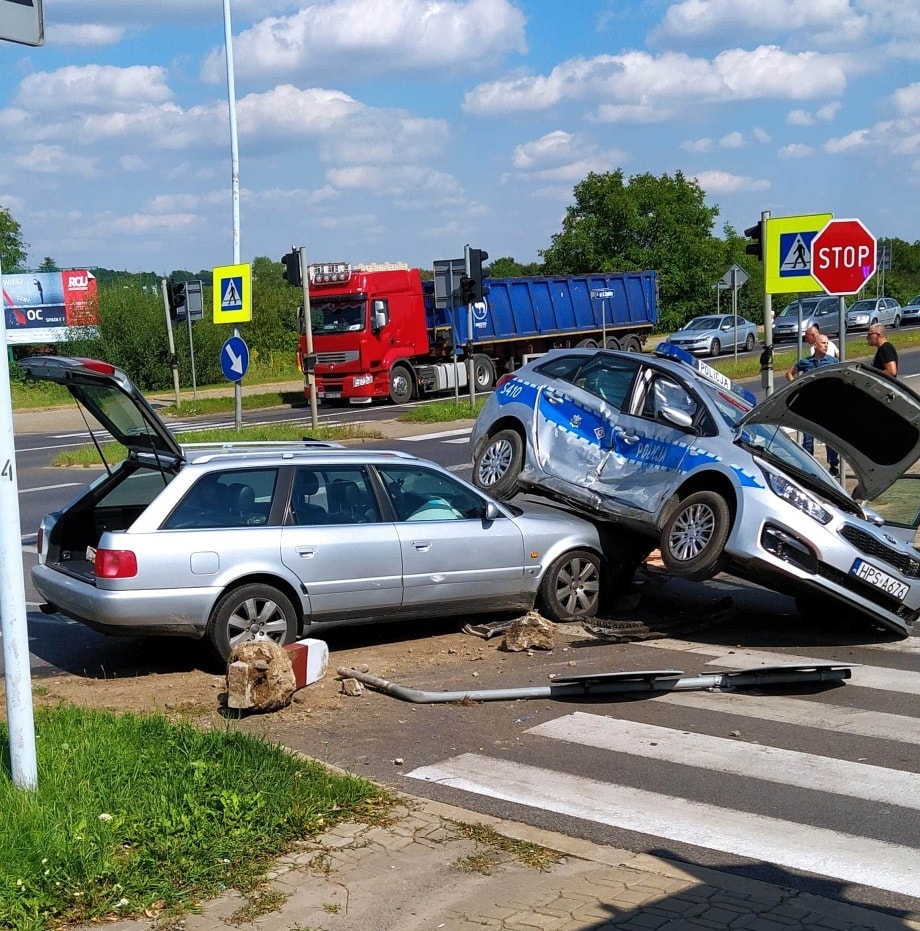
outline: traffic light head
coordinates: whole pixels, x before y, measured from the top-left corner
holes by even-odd
[[[184,318],[187,314],[187,283],[183,281],[177,281],[170,279],[167,284],[167,290],[170,315],[173,320],[180,318]]]
[[[281,261],[284,266],[283,278],[290,286],[302,287],[302,280],[300,260],[300,252],[294,249],[293,251],[283,256]]]
[[[489,287],[484,282],[483,264],[488,258],[488,254],[485,250],[470,248],[469,253],[470,275],[473,281],[473,302],[481,302],[485,295],[489,293]]]
[[[475,289],[475,283],[473,277],[462,276],[460,279],[460,287],[461,303],[465,305],[476,302]]]
[[[744,235],[753,241],[747,244],[745,248],[745,253],[756,257],[758,261],[763,261],[763,237],[764,225],[762,221],[744,230]]]

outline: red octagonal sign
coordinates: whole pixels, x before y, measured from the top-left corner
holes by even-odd
[[[825,226],[813,239],[811,249],[811,274],[827,293],[837,295],[849,295],[857,293],[876,271],[876,240],[859,219],[835,219],[828,222]]]

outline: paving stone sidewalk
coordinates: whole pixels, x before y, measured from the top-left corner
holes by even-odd
[[[268,931],[623,931],[665,931],[741,929],[748,931],[890,931],[920,928],[919,922],[722,872],[599,845],[421,799],[407,798],[390,827],[342,824],[278,862],[268,881],[275,894],[271,906],[261,910],[235,892],[207,903],[202,911],[167,927],[195,931],[227,931],[233,929]],[[458,825],[479,823],[505,837],[559,852],[558,861],[541,871],[496,845],[466,836]],[[151,931],[159,927],[153,920],[106,923],[107,931]]]

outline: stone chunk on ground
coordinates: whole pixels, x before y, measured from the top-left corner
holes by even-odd
[[[555,629],[553,624],[534,611],[530,611],[525,615],[512,621],[504,636],[502,643],[502,649],[512,652],[519,652],[531,649],[553,650],[555,643]]]
[[[229,658],[227,674],[227,704],[229,708],[265,711],[276,710],[289,705],[296,689],[296,683],[290,655],[284,648],[270,640],[244,641],[234,648]]]

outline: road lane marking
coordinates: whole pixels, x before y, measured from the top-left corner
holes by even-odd
[[[465,754],[434,765],[418,768],[407,776],[541,810],[550,811],[664,839],[731,854],[913,897],[920,886],[920,861],[916,849],[688,800],[475,754]]]
[[[586,713],[576,712],[529,729],[527,733],[617,753],[701,768],[713,772],[734,775],[914,809],[920,808],[920,774],[763,745]]]

